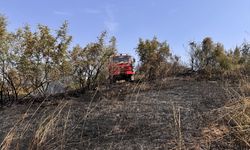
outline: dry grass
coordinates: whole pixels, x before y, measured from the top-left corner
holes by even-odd
[[[244,96],[250,96],[250,81],[247,81],[250,79],[244,79],[246,80],[242,80],[240,83],[240,88],[241,92],[243,95]]]
[[[15,136],[15,133],[12,129],[6,136],[4,140],[2,142],[0,146],[1,148],[1,150],[7,150],[12,148],[10,146],[13,141]]]
[[[216,110],[216,114],[218,118],[213,124],[217,124],[216,128],[218,132],[216,133],[221,133],[219,137],[219,139],[215,140],[217,136],[212,136],[212,139],[210,139],[210,141],[212,140],[217,142],[224,142],[236,149],[249,149],[250,147],[250,93],[250,81],[245,79],[240,81],[239,88],[235,89],[231,88],[227,88],[227,95],[232,98],[229,102],[229,103],[222,107]],[[213,127],[211,127],[207,130],[211,131]]]
[[[14,125],[10,130],[3,140],[0,146],[1,150],[20,149],[31,149],[29,150],[38,149],[55,149],[59,144],[63,148],[66,139],[65,134],[67,127],[68,120],[70,113],[70,108],[66,108],[69,104],[68,102],[61,102],[55,106],[54,110],[43,110],[40,112],[44,103],[44,101],[31,113],[29,107],[27,110],[21,117]],[[63,113],[64,109],[67,109],[68,112],[66,116],[64,116],[65,114]],[[25,147],[19,147],[19,145],[25,145],[21,143],[26,143]],[[30,128],[34,128],[34,132],[30,132]],[[38,123],[38,125],[34,127],[34,122]]]
[[[62,113],[63,109],[69,104],[67,102],[63,103],[60,103],[50,115],[42,117],[41,121],[39,124],[38,128],[37,128],[29,147],[29,149],[52,149],[56,148],[58,142],[63,144],[65,139],[65,130],[66,130],[65,126],[67,127],[68,117],[68,115],[67,115],[65,120],[61,113]],[[63,127],[62,131],[58,131],[58,130],[60,123],[66,124],[63,126]],[[61,145],[62,147],[64,146],[62,145]]]
[[[226,114],[224,118],[227,122],[228,126],[230,130],[231,135],[237,138],[239,143],[237,144],[242,144],[242,146],[246,146],[250,148],[250,98],[248,98],[246,97],[233,104],[230,105],[224,108],[225,114]]]

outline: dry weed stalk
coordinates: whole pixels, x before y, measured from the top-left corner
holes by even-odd
[[[178,150],[185,149],[185,147],[182,133],[181,124],[181,111],[180,107],[176,107],[174,103],[172,101],[172,109],[173,113],[174,125],[175,131],[177,134],[176,143],[177,141],[177,148]]]

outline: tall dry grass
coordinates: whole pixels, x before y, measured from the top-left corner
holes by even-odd
[[[230,132],[229,133],[232,139],[234,139],[234,143],[241,148],[250,149],[250,83],[249,78],[245,78],[239,82],[239,85],[238,90],[230,89],[227,90],[229,95],[233,98],[231,102],[222,108],[220,110],[220,118],[222,118],[225,120]]]
[[[41,109],[43,102],[41,103],[33,113],[34,114],[29,114],[29,108],[9,131],[3,140],[0,145],[1,150],[24,149],[32,150],[35,149],[58,149],[58,144],[60,147],[60,149],[64,149],[67,138],[66,137],[66,133],[68,121],[70,114],[70,107],[68,102],[62,101],[52,110]],[[67,109],[67,114],[61,112],[65,109]],[[34,131],[31,131],[30,128],[35,128]],[[37,123],[37,126],[33,125]]]

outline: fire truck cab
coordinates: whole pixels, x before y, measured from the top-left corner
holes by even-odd
[[[109,70],[109,78],[112,84],[119,80],[132,81],[134,81],[134,77],[135,73],[134,68],[135,59],[131,56],[127,54],[117,54],[110,57]]]

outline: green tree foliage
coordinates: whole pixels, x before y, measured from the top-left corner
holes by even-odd
[[[244,70],[249,76],[250,74],[250,43],[249,43],[245,41],[242,45],[241,48],[241,55],[239,63],[242,64],[243,68],[244,66]]]
[[[7,61],[6,63],[8,50],[9,43],[8,45],[9,36],[6,30],[7,22],[6,23],[6,18],[2,15],[0,13],[0,79],[0,102],[2,105],[4,97],[4,96],[6,92],[8,92],[6,84],[6,73],[5,73],[7,69]]]
[[[68,49],[70,44],[72,40],[72,36],[69,36],[68,33],[68,24],[69,23],[65,22],[64,23],[57,32],[56,41],[56,47],[54,55],[54,61],[56,65],[56,69],[57,67],[60,74],[57,78],[62,77],[64,83],[65,82],[65,78],[69,76],[71,74],[72,70],[71,71],[72,67],[70,61],[70,56],[68,52]]]
[[[97,42],[88,44],[86,47],[82,48],[79,46],[74,47],[71,55],[69,52],[69,47],[72,37],[68,35],[67,31],[68,25],[66,21],[54,34],[51,31],[48,26],[38,25],[37,31],[33,32],[31,31],[29,25],[19,29],[14,33],[9,33],[10,40],[8,41],[9,46],[6,51],[6,55],[8,59],[4,58],[5,63],[8,69],[5,69],[5,81],[12,90],[17,100],[18,95],[29,95],[30,93],[41,95],[47,94],[52,83],[59,83],[65,86],[72,85],[72,81],[74,80],[75,76],[79,79],[80,87],[94,88],[97,85],[101,78],[105,79],[104,75],[108,73],[104,73],[109,57],[116,52],[116,40],[113,36],[107,45],[106,42],[106,32],[103,32],[98,38]]]
[[[26,87],[24,93],[31,92],[34,90],[40,94],[46,94],[46,93],[51,82],[59,80],[64,80],[65,76],[70,74],[70,70],[68,54],[68,46],[71,40],[71,36],[67,36],[67,23],[64,23],[60,29],[56,32],[56,36],[53,35],[49,27],[42,25],[38,25],[38,28],[36,32],[31,32],[30,27],[26,26],[20,29],[15,33],[13,35],[14,39],[12,43],[13,48],[15,51],[13,55],[16,65],[15,69],[19,74],[19,78],[24,78],[21,80],[25,82],[22,87]]]
[[[0,47],[1,53],[0,57],[1,63],[1,92],[5,91],[5,95],[11,95],[15,97],[14,99],[16,100],[22,95],[28,95],[31,93],[41,94],[45,94],[48,92],[48,88],[51,83],[55,81],[64,81],[66,77],[71,74],[70,57],[69,59],[68,47],[71,41],[72,37],[68,36],[67,29],[68,25],[66,21],[57,32],[56,30],[55,34],[52,33],[48,26],[42,25],[38,25],[36,31],[32,32],[29,26],[27,26],[20,28],[14,33],[10,33],[6,31],[6,22],[4,17],[1,17],[0,22],[1,33],[0,42]]]
[[[136,51],[139,56],[141,64],[140,71],[145,75],[147,79],[151,80],[159,77],[162,76],[166,75],[167,71],[166,69],[167,65],[171,59],[172,54],[170,52],[170,48],[166,41],[162,42],[159,42],[157,38],[155,37],[151,40],[146,39],[148,40],[139,39],[139,42],[137,46]]]
[[[241,55],[241,51],[239,47],[237,45],[235,49],[234,48],[233,57],[233,64],[237,65],[238,64],[243,63],[241,62],[240,61]]]
[[[201,72],[211,77],[212,74],[220,75],[233,70],[239,70],[245,67],[250,57],[249,56],[249,52],[250,46],[246,43],[243,44],[241,48],[237,46],[233,51],[226,51],[221,43],[214,43],[211,38],[207,37],[206,36],[201,43],[191,42],[189,43],[190,49],[190,62],[192,70]]]
[[[98,38],[97,42],[86,44],[88,45],[83,48],[82,49],[79,45],[73,48],[73,50],[71,54],[72,62],[74,70],[74,76],[76,76],[77,80],[77,82],[81,88],[86,88],[90,89],[96,87],[100,82],[105,80],[107,78],[108,72],[107,73],[108,66],[107,66],[110,56],[116,53],[116,41],[115,37],[112,37],[109,42],[109,44],[105,44],[105,41],[107,37],[107,33],[106,32],[102,32]]]
[[[250,43],[244,42],[241,47],[241,54],[242,52],[241,58],[241,62],[244,63],[248,63],[250,60]]]

